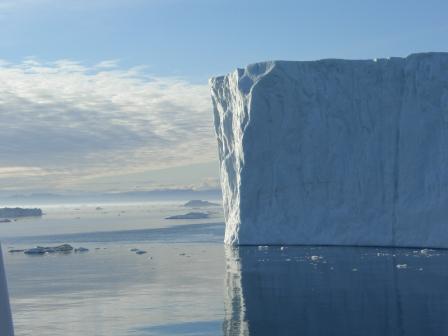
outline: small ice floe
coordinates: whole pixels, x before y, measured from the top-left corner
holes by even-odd
[[[265,246],[259,245],[258,248],[258,250],[262,251],[270,249],[269,248],[269,246]]]
[[[322,257],[313,255],[313,256],[310,257],[311,261],[320,261],[318,260],[322,259]]]
[[[380,252],[378,252],[377,255],[378,257],[387,256],[388,256],[388,253]]]
[[[136,252],[140,250],[137,248],[132,248],[128,250],[131,252]]]
[[[419,268],[418,271],[423,271],[423,268]]]
[[[147,253],[148,252],[143,250],[139,250],[135,252],[137,255],[142,255]]]
[[[281,246],[280,249],[282,251],[286,248],[283,246]]]
[[[406,264],[397,264],[396,267],[398,269],[407,269],[408,265]]]
[[[292,260],[290,258],[286,258],[285,260],[286,262],[290,262]]]
[[[353,268],[352,270],[353,272],[357,272],[359,270],[357,268]]]
[[[87,252],[90,250],[88,248],[80,247],[79,248],[75,248],[74,251],[74,252],[78,253]]]
[[[421,251],[420,249],[420,253],[423,255],[427,256],[431,256],[435,255],[432,253],[436,251],[429,249],[422,249]]]

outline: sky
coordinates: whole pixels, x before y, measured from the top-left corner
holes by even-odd
[[[124,191],[169,188],[189,188],[198,189],[218,187],[219,166],[214,135],[210,96],[207,81],[209,77],[224,74],[253,62],[276,59],[289,60],[309,60],[327,58],[364,59],[406,55],[426,51],[448,51],[448,1],[363,0],[327,1],[161,0],[0,0],[0,194],[43,192]]]

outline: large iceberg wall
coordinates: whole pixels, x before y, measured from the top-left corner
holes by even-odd
[[[333,59],[303,62],[281,61],[259,63],[210,80],[221,169],[221,180],[226,227],[225,242],[229,244],[308,244],[448,247],[448,53],[421,53],[402,58],[366,60],[341,60]]]

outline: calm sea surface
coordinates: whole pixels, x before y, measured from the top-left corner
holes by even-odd
[[[215,207],[200,210],[212,212],[211,218],[203,220],[164,220],[167,216],[189,212],[178,203],[148,203],[128,205],[79,205],[42,207],[46,215],[39,219],[26,219],[10,223],[0,223],[0,235],[3,245],[15,325],[17,335],[61,336],[80,335],[262,335],[448,335],[448,250],[435,250],[338,247],[267,247],[263,246],[232,248],[222,245],[224,229],[221,208]],[[38,245],[52,246],[67,243],[88,248],[90,252],[34,256],[6,252],[11,248],[26,248]],[[137,255],[132,248],[144,249],[147,254]]]

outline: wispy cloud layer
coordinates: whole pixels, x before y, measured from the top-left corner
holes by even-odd
[[[48,63],[28,59],[19,64],[0,62],[0,184],[5,188],[44,184],[56,189],[73,188],[82,180],[97,177],[125,174],[201,162],[216,160],[208,87],[204,85],[196,85],[180,79],[148,76],[142,67],[119,70],[116,60],[107,60],[93,66],[88,66],[69,60],[64,60]]]

